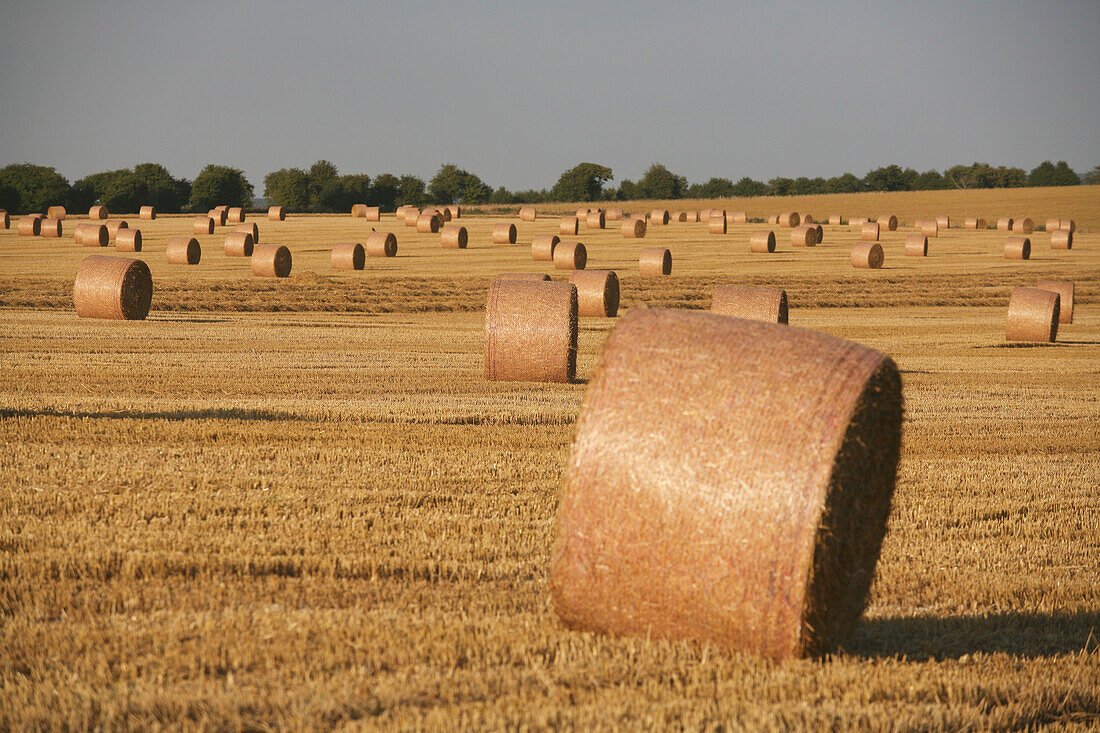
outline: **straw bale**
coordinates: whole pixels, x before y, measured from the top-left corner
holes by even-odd
[[[1026,237],[1016,236],[1012,236],[1007,238],[1004,249],[1004,255],[1005,259],[1020,260],[1026,260],[1030,258],[1031,246],[1030,239]]]
[[[109,216],[106,206],[97,205],[90,207],[88,215],[89,220],[107,220]]]
[[[1055,291],[1037,288],[1015,287],[1011,293],[1006,322],[1006,341],[1017,341],[1051,343],[1056,340],[1058,327],[1060,320],[1060,294]]]
[[[350,213],[353,218],[361,218],[363,215],[363,211],[366,207],[366,205],[361,203],[357,203],[352,205]]]
[[[604,212],[597,210],[591,210],[586,218],[586,227],[589,229],[604,229],[605,227],[606,220]]]
[[[208,216],[213,220],[215,226],[224,226],[227,224],[228,216],[228,207],[216,207],[208,212]]]
[[[466,249],[468,242],[468,236],[467,229],[463,226],[456,224],[447,224],[442,228],[441,239],[441,247],[447,249]]]
[[[775,226],[779,225],[780,214],[775,214],[773,215],[769,215],[766,219],[766,223]]]
[[[1009,217],[1000,217],[997,221],[996,227],[998,231],[1012,231],[1014,222],[1013,218]]]
[[[248,233],[252,236],[253,244],[259,244],[259,232],[258,225],[254,222],[252,223],[246,223],[238,225],[234,230],[235,232],[242,233]]]
[[[727,218],[724,211],[720,211],[712,214],[707,225],[709,234],[727,234]]]
[[[868,242],[878,241],[880,234],[881,225],[876,222],[867,222],[861,226],[860,235],[861,241]]]
[[[670,222],[679,223],[685,223],[687,220],[687,216],[685,212],[681,211],[674,211],[670,213]]]
[[[814,223],[814,219],[812,215],[808,214],[804,214],[806,215],[802,215],[801,224],[805,225]]]
[[[1051,232],[1051,238],[1050,243],[1051,249],[1066,250],[1072,249],[1073,239],[1073,232],[1068,229],[1056,229]]]
[[[569,282],[577,288],[578,315],[582,317],[613,317],[617,315],[620,297],[619,281],[615,272],[607,270],[576,270],[570,274]]]
[[[553,261],[556,269],[565,270],[584,270],[587,263],[586,247],[581,242],[567,242],[561,241],[555,247],[553,251]]]
[[[613,209],[608,209],[605,213],[605,221],[621,221],[623,218],[623,213],[622,209],[615,208]]]
[[[838,215],[830,215],[828,219],[829,225],[834,226],[838,226],[842,225],[843,221],[842,216]]]
[[[950,216],[940,215],[935,218],[936,223],[940,229],[950,229]]]
[[[688,223],[694,223],[698,222],[698,211],[688,211],[684,213],[684,221]]]
[[[662,209],[655,209],[649,213],[649,225],[667,225],[669,222],[669,211]]]
[[[798,213],[794,212],[784,212],[779,215],[778,222],[779,226],[788,228],[800,226],[800,217]]]
[[[1035,285],[1036,289],[1051,291],[1059,294],[1059,324],[1072,324],[1074,303],[1075,285],[1073,281],[1055,280],[1040,280]]]
[[[6,211],[0,211],[0,229],[4,230],[8,230],[10,227],[10,214]]]
[[[964,218],[963,229],[974,230],[978,229],[977,225],[978,219],[975,217],[968,217]]]
[[[709,223],[711,217],[714,210],[712,209],[702,209],[699,213],[699,222],[704,223]]]
[[[109,242],[113,242],[116,240],[118,231],[122,229],[129,229],[128,223],[124,220],[111,220],[106,223],[106,227],[108,232]]]
[[[979,230],[983,230],[987,229],[987,221],[983,218],[979,217],[976,221],[976,226],[975,228]]]
[[[227,205],[219,205],[215,207],[214,207],[213,211],[218,212],[228,211],[229,206]]]
[[[132,252],[140,252],[142,249],[142,235],[140,229],[121,229],[117,235],[115,241],[115,246],[117,251]]]
[[[565,234],[575,236],[578,234],[579,224],[579,219],[574,216],[565,216],[560,219],[559,226],[559,234]]]
[[[938,222],[934,220],[927,220],[922,222],[920,227],[922,235],[928,238],[938,238],[939,228],[940,228]]]
[[[813,331],[704,313],[659,309],[632,309],[609,337],[581,408],[560,500],[549,581],[553,608],[569,629],[709,643],[726,652],[743,652],[776,659],[831,653],[849,638],[864,610],[886,528],[897,475],[903,408],[901,380],[891,359],[855,343]]]
[[[141,206],[139,210],[139,219],[149,221],[156,220],[156,210],[154,206],[148,205],[144,206]]]
[[[226,219],[227,223],[240,223],[244,222],[246,217],[244,209],[241,207],[231,207],[226,210]]]
[[[531,250],[532,254],[532,259],[536,261],[546,261],[551,262],[554,260],[553,253],[560,240],[557,235],[538,235],[532,238]]]
[[[54,218],[45,218],[40,221],[40,233],[42,237],[49,238],[60,238],[63,233],[62,219]]]
[[[1032,219],[1027,217],[1017,218],[1013,220],[1010,228],[1013,233],[1022,234],[1032,234],[1034,231],[1034,223]]]
[[[404,222],[407,227],[417,227],[417,222],[422,212],[418,207],[411,207],[404,211]]]
[[[417,231],[420,233],[438,233],[443,225],[443,218],[440,212],[422,213],[418,218],[416,224]]]
[[[93,246],[106,247],[109,242],[109,237],[106,226],[101,224],[83,223],[77,226],[74,235],[76,244],[87,246]]]
[[[439,212],[444,222],[444,223],[448,222],[452,220],[452,215],[449,207],[443,207]],[[369,221],[370,212],[368,209],[368,219]],[[376,221],[380,219],[378,219],[372,219]]]
[[[1058,228],[1074,232],[1076,231],[1076,224],[1075,220],[1069,219],[1060,219]]]
[[[79,317],[121,320],[142,320],[147,317],[151,303],[152,289],[152,278],[149,268],[143,260],[135,259],[94,255],[86,258],[79,267],[74,281],[73,298],[76,312]]]
[[[517,230],[514,224],[506,222],[494,224],[492,232],[492,242],[496,244],[515,244],[517,239]]]
[[[251,259],[251,269],[254,276],[284,278],[290,275],[292,268],[292,256],[290,251],[286,246],[273,244],[255,245]]]
[[[817,229],[813,226],[803,224],[791,230],[790,238],[793,246],[802,247],[811,247],[816,245]]]
[[[639,261],[639,273],[643,276],[665,276],[671,274],[672,266],[672,259],[670,249],[658,247],[656,248],[646,248],[641,250]]]
[[[360,243],[338,243],[333,245],[330,258],[330,261],[332,269],[344,270],[360,270],[364,269],[365,261],[365,251],[363,247]]]
[[[738,286],[716,286],[710,313],[738,318],[781,324],[788,324],[788,300],[785,290],[777,288]]]
[[[398,207],[395,211],[395,216],[398,221],[404,222],[405,218],[405,213],[409,206],[407,205],[403,205]]]
[[[774,232],[769,230],[754,231],[750,236],[750,252],[757,253],[771,253],[775,251],[776,247],[776,238]]]
[[[18,235],[25,236],[39,236],[41,233],[41,226],[42,218],[35,216],[24,216],[20,218],[17,229]]]
[[[494,279],[499,280],[526,280],[544,282],[549,282],[551,279],[548,274],[540,273],[501,273]]]
[[[884,251],[880,244],[876,242],[860,242],[853,246],[851,253],[851,263],[853,267],[863,269],[878,269],[882,267],[884,259]]]
[[[196,239],[187,237],[173,238],[167,242],[165,250],[167,262],[171,264],[196,265],[200,262],[201,256],[201,248],[199,243]]]
[[[869,222],[869,219],[866,217],[849,217],[848,221],[850,230],[855,231],[860,231],[863,225]]]
[[[928,238],[923,234],[911,234],[906,237],[904,254],[907,256],[916,256],[923,257],[927,255]]]
[[[576,286],[568,283],[536,282],[498,278],[491,285],[486,308],[484,351],[484,370],[486,379],[494,381],[571,382],[575,376],[577,341],[578,299]]]
[[[521,207],[518,212],[518,216],[521,221],[532,222],[536,221],[537,217],[536,209],[533,207]]]
[[[878,218],[877,223],[879,224],[880,228],[889,231],[896,231],[898,226],[898,221],[896,215],[883,215]]]
[[[647,230],[647,223],[644,219],[639,218],[635,219],[628,219],[624,220],[621,228],[622,234],[624,238],[644,238]]]
[[[450,205],[444,208],[449,211],[452,219],[456,219],[461,218],[461,207],[458,205]]]
[[[1045,231],[1050,232],[1060,228],[1060,219],[1056,218],[1048,218],[1045,222]]]
[[[398,249],[398,244],[396,236],[391,232],[373,231],[367,238],[365,244],[365,251],[368,257],[395,257]]]
[[[815,233],[815,244],[821,244],[823,240],[823,228],[820,223],[816,223],[812,225],[814,229]]]
[[[592,210],[592,209],[585,207],[576,210],[575,215],[578,221],[584,221]]]
[[[270,206],[268,212],[268,219],[271,221],[284,221],[286,217],[285,207],[281,206]]]
[[[214,234],[215,222],[211,216],[204,216],[200,215],[195,217],[193,221],[193,233],[201,235],[204,234]]]
[[[254,249],[255,243],[252,237],[251,233],[234,231],[227,234],[225,238],[223,248],[225,256],[232,257],[251,257]]]
[[[67,213],[64,206],[57,205],[48,207],[45,219],[55,219],[61,221],[66,220]]]

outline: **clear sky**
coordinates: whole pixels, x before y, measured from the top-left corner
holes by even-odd
[[[192,178],[207,162],[241,167],[262,196],[262,177],[272,170],[330,159],[342,173],[411,173],[429,179],[443,162],[454,162],[492,185],[518,189],[551,187],[562,171],[584,160],[612,166],[616,180],[636,179],[654,161],[698,183],[710,177],[831,176],[896,163],[921,170],[977,161],[1031,168],[1044,160],[1065,160],[1080,174],[1100,164],[1100,0],[898,0],[710,2],[442,2],[431,0],[400,2],[213,2],[0,0],[0,164],[25,161],[54,166],[69,179],[144,162],[162,162],[174,175]]]

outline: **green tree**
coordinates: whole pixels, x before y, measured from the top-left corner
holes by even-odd
[[[147,191],[147,199],[144,203],[152,204],[160,213],[177,213],[181,212],[190,199],[191,183],[185,179],[172,177],[166,168],[160,164],[145,163],[134,166],[133,174],[145,184]]]
[[[427,200],[427,198],[424,181],[416,176],[407,174],[400,177],[398,185],[396,200],[396,204],[401,205],[407,204],[417,206],[422,206]]]
[[[839,176],[831,178],[826,181],[826,193],[855,193],[865,191],[864,186],[862,181],[852,173],[847,172]]]
[[[643,199],[678,199],[683,197],[688,185],[686,178],[671,172],[664,166],[658,163],[653,163],[639,180],[637,184],[637,190]]]
[[[949,188],[951,184],[946,180],[942,174],[935,170],[929,170],[919,174],[912,183],[913,190],[937,190]]]
[[[192,183],[191,200],[191,210],[202,212],[220,205],[235,207],[246,207],[251,205],[253,194],[253,187],[241,170],[209,163],[199,174]]]
[[[777,177],[768,181],[768,189],[771,195],[780,196],[786,196],[791,194],[794,181],[791,179],[783,177]]]
[[[824,178],[819,177],[811,179],[807,177],[799,177],[794,180],[791,187],[791,191],[792,195],[809,195],[826,193],[827,184]]]
[[[349,202],[348,209],[350,210],[351,205],[358,203],[367,203],[371,195],[371,180],[369,176],[365,174],[350,174],[339,177],[339,181]]]
[[[1065,161],[1060,161],[1056,164],[1052,164],[1049,160],[1042,163],[1030,172],[1028,180],[1031,186],[1063,186],[1080,185],[1081,179],[1068,165]]]
[[[321,200],[321,190],[338,179],[338,171],[335,165],[329,161],[323,159],[315,162],[311,167],[308,174],[309,181],[310,203],[309,208],[313,211],[323,211]],[[332,186],[328,186],[330,191],[335,190]]]
[[[620,201],[630,201],[639,199],[636,183],[628,179],[624,179],[620,184],[616,193],[616,199]]]
[[[1089,172],[1082,177],[1083,184],[1094,185],[1100,184],[1100,165],[1097,165]]]
[[[576,202],[585,202],[601,200],[603,184],[613,179],[613,173],[611,168],[593,163],[583,162],[562,173],[551,192],[552,198],[557,201]]]
[[[520,203],[516,196],[506,188],[502,186],[492,192],[491,196],[489,198],[489,203],[496,204],[505,204]]]
[[[11,164],[0,169],[0,188],[3,192],[3,201],[0,206],[11,212],[44,213],[50,205],[66,204],[69,200],[70,188],[68,181],[53,168],[26,163],[21,164]]]
[[[904,191],[911,190],[913,183],[919,174],[913,169],[903,169],[897,165],[889,165],[868,171],[863,180],[865,189],[871,191]]]
[[[386,173],[378,175],[374,180],[367,201],[370,206],[378,206],[382,210],[388,212],[396,209],[396,202],[399,194],[400,180],[392,174]]]
[[[442,166],[428,185],[428,192],[432,202],[438,204],[464,203],[469,204],[476,204],[489,202],[493,194],[493,190],[476,175],[458,167],[451,162]]]
[[[118,171],[103,181],[102,189],[97,191],[100,203],[107,207],[108,211],[119,214],[135,214],[149,198],[148,188],[144,181],[129,170]]]
[[[693,184],[689,186],[685,193],[687,198],[693,198],[706,199],[732,197],[734,194],[734,184],[730,179],[717,177],[713,177],[705,183],[699,184]]]
[[[295,168],[277,170],[267,174],[264,178],[264,195],[272,204],[282,206],[287,210],[293,212],[303,212],[308,210],[310,204],[309,175],[303,170]]]
[[[743,177],[733,186],[733,195],[739,197],[752,197],[768,195],[769,191],[768,185],[760,181],[747,177]]]

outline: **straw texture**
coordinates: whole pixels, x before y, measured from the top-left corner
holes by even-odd
[[[213,234],[215,227],[215,221],[210,215],[204,216],[199,215],[193,221],[193,233],[203,235]]]
[[[815,244],[821,244],[823,241],[823,226],[819,223],[815,223],[811,225],[814,229],[815,233]]]
[[[575,215],[578,221],[584,221],[592,210],[590,208],[584,207],[576,210]]]
[[[687,221],[686,213],[682,211],[671,211],[670,214],[670,223],[683,223]]]
[[[1011,229],[1014,233],[1028,235],[1034,233],[1034,221],[1030,218],[1025,217],[1023,218],[1017,218],[1012,222]]]
[[[649,219],[649,225],[667,225],[669,222],[669,211],[662,209],[657,209],[650,212]]]
[[[564,216],[560,219],[559,226],[559,234],[563,234],[575,236],[578,234],[579,221],[577,217]]]
[[[171,264],[196,265],[200,262],[201,256],[201,248],[199,243],[196,239],[187,237],[182,237],[169,240],[166,245],[165,252],[167,262]]]
[[[234,231],[227,234],[225,238],[223,247],[225,256],[234,257],[251,257],[254,249],[255,243],[252,237],[251,233]]]
[[[880,228],[889,231],[896,231],[898,226],[898,218],[894,215],[883,215],[878,218],[877,222]]]
[[[776,238],[774,232],[769,230],[754,231],[750,236],[750,252],[755,253],[771,253],[775,251],[776,247]]]
[[[350,213],[353,218],[361,218],[363,215],[363,211],[366,207],[366,205],[361,203],[357,203],[352,205]]]
[[[688,223],[694,223],[698,222],[698,211],[688,211],[684,213],[684,221]]]
[[[926,220],[921,223],[920,227],[922,235],[928,238],[934,238],[938,237],[939,229],[939,224],[934,220]]]
[[[438,233],[443,225],[443,216],[438,212],[421,213],[416,222],[416,228],[419,233]]]
[[[540,273],[503,273],[496,276],[495,280],[513,280],[530,281],[549,282],[551,279],[548,274]]]
[[[284,278],[290,275],[292,267],[292,256],[290,250],[285,246],[273,244],[255,245],[251,259],[251,269],[254,276]]]
[[[878,269],[882,267],[884,259],[884,252],[880,244],[876,242],[861,242],[853,246],[851,253],[851,262],[853,267],[863,269]]]
[[[577,288],[578,308],[578,315],[582,317],[613,317],[617,315],[620,297],[619,281],[615,272],[607,270],[596,270],[586,271],[579,270],[572,272],[568,281]]]
[[[708,233],[713,234],[722,235],[727,233],[727,219],[724,212],[718,212],[710,217],[708,224]]]
[[[577,242],[566,242],[562,241],[554,248],[553,257],[554,265],[556,269],[565,270],[584,270],[587,262],[587,256],[584,244]]]
[[[73,297],[76,312],[79,317],[121,320],[144,320],[148,315],[152,293],[152,278],[148,266],[142,260],[94,255],[85,258],[77,272],[74,282]]]
[[[106,226],[108,233],[109,242],[113,242],[117,240],[117,235],[120,230],[129,228],[128,222],[121,220],[113,220],[107,222]]]
[[[974,230],[978,228],[977,225],[978,219],[975,217],[967,217],[964,219],[963,228],[965,229]]]
[[[532,238],[531,250],[532,254],[532,259],[536,261],[546,261],[551,262],[554,260],[553,253],[560,241],[558,235],[538,235]]]
[[[7,230],[10,228],[10,214],[6,211],[0,211],[0,229]]]
[[[243,208],[239,207],[232,207],[227,209],[226,218],[227,223],[241,223],[245,221],[245,213]]]
[[[90,207],[88,215],[89,220],[106,220],[109,216],[106,206],[97,205]]]
[[[105,225],[99,224],[84,223],[77,226],[74,234],[76,243],[85,246],[91,246],[106,247],[109,242],[109,236]]]
[[[448,224],[443,227],[441,235],[441,242],[442,248],[449,249],[463,249],[467,248],[468,242],[468,236],[467,229],[463,226],[456,224]]]
[[[521,207],[518,212],[519,220],[527,222],[534,222],[537,218],[537,213],[535,207]]]
[[[268,210],[268,220],[273,221],[284,221],[286,217],[285,207],[281,206],[271,206]]]
[[[743,224],[747,223],[747,212],[742,211],[727,212],[727,222],[734,224]]]
[[[622,209],[614,208],[612,209],[608,209],[605,213],[605,221],[621,221],[623,218],[623,213]]]
[[[843,221],[842,216],[838,215],[830,215],[828,219],[828,223],[832,226],[838,226],[842,225]]]
[[[333,245],[331,253],[330,261],[332,269],[345,270],[363,270],[365,263],[365,251],[363,247],[360,243],[338,243]]]
[[[60,238],[63,233],[63,229],[62,220],[57,218],[45,218],[40,220],[40,236],[47,238]]]
[[[714,210],[712,209],[701,209],[699,215],[699,221],[702,223],[709,223],[711,217]]]
[[[588,216],[586,218],[586,227],[589,229],[596,229],[601,230],[605,228],[606,221],[604,212],[598,210],[594,210],[589,212]]]
[[[782,227],[788,228],[800,226],[800,217],[798,213],[794,212],[783,212],[778,216],[777,224]]]
[[[716,286],[710,311],[715,314],[750,320],[781,324],[788,324],[788,300],[785,290],[776,288],[740,286]]]
[[[381,216],[380,207],[374,206],[366,206],[364,205],[361,211],[361,218],[363,218],[367,221],[378,222]]]
[[[889,515],[900,448],[902,401],[900,377],[891,359],[858,344],[807,330],[701,313],[634,308],[611,334],[586,395],[576,429],[560,504],[550,574],[552,606],[568,628],[710,643],[727,652],[744,652],[777,659],[829,653],[849,637],[863,612]]]
[[[1076,224],[1075,220],[1069,219],[1060,219],[1058,228],[1067,230],[1071,232],[1076,232]]]
[[[950,217],[948,216],[941,215],[936,217],[936,222],[939,228],[944,229],[950,229]]]
[[[790,237],[793,246],[802,247],[811,247],[817,245],[817,230],[815,226],[803,224],[792,229]]]
[[[659,248],[646,248],[641,251],[639,259],[639,274],[643,276],[665,276],[671,274],[672,266],[672,259],[670,249],[657,247]]]
[[[41,233],[41,225],[42,219],[37,216],[23,216],[19,221],[17,231],[20,236],[39,236]]]
[[[458,205],[451,205],[443,208],[449,212],[452,219],[456,219],[461,218],[461,207]]]
[[[484,369],[486,379],[494,381],[571,382],[575,376],[578,309],[577,288],[570,283],[553,283],[498,279],[491,284],[486,310],[484,349]]]
[[[622,234],[624,238],[644,238],[647,230],[647,222],[643,219],[640,218],[636,219],[628,219],[624,220],[621,228]]]
[[[1049,290],[1035,288],[1015,287],[1011,293],[1006,323],[1006,341],[1017,341],[1050,343],[1055,342],[1060,318],[1060,293]]]
[[[65,207],[58,205],[48,207],[45,219],[54,219],[62,221],[66,218],[67,214]]]
[[[373,231],[367,238],[365,244],[365,251],[368,257],[395,257],[398,249],[398,244],[396,236],[391,232]]]
[[[1072,281],[1054,280],[1039,280],[1036,284],[1036,289],[1045,290],[1058,293],[1060,297],[1059,306],[1059,324],[1073,324],[1073,316],[1075,286]]]
[[[1011,217],[1000,217],[997,221],[996,227],[998,231],[1012,231],[1013,227],[1014,221]]]
[[[492,242],[496,244],[515,244],[517,237],[517,230],[515,225],[511,223],[499,223],[494,225],[492,232]]]
[[[1067,229],[1056,229],[1051,232],[1051,238],[1050,243],[1051,249],[1066,250],[1072,249],[1073,239],[1073,232]]]
[[[861,241],[868,242],[874,242],[879,240],[881,224],[875,222],[867,222],[861,226],[860,235]]]
[[[239,224],[234,230],[235,232],[242,233],[247,233],[251,235],[254,244],[259,244],[259,229],[257,224],[254,221],[253,223]]]
[[[120,230],[115,241],[115,247],[117,251],[126,252],[140,252],[142,249],[142,235],[140,229],[130,229]]]
[[[868,223],[869,219],[866,217],[848,217],[849,225],[850,229],[855,230],[861,229],[862,225]]]
[[[906,237],[904,254],[907,256],[914,256],[923,257],[927,255],[928,238],[922,234],[911,234]]]
[[[156,210],[154,206],[149,205],[145,206],[141,206],[139,210],[139,219],[149,221],[156,220]]]
[[[225,226],[228,219],[228,211],[227,207],[216,207],[208,212],[208,215],[213,221],[216,226]]]
[[[1031,246],[1029,238],[1025,237],[1012,236],[1007,238],[1005,245],[1004,252],[1005,259],[1018,260],[1026,260],[1030,258]]]
[[[414,207],[410,207],[404,210],[404,222],[407,227],[415,227],[422,212],[419,208]]]
[[[814,217],[809,214],[802,215],[801,224],[805,225],[814,223]]]

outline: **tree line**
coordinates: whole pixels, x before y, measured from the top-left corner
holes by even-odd
[[[480,205],[612,200],[749,197],[894,191],[1062,186],[1100,183],[1100,165],[1081,177],[1064,162],[1045,161],[1029,172],[1019,168],[976,163],[920,172],[894,164],[874,169],[859,178],[850,172],[831,178],[774,178],[766,182],[744,177],[736,182],[716,176],[703,183],[694,183],[654,162],[637,181],[623,180],[615,187],[612,168],[586,161],[564,171],[551,189],[511,191],[503,187],[493,188],[474,174],[448,162],[427,182],[415,175],[383,173],[372,177],[363,173],[341,175],[333,163],[320,159],[307,170],[294,168],[275,170],[264,177],[264,198],[293,212],[347,212],[353,204],[362,203],[390,211],[401,205],[451,204]],[[145,163],[126,169],[91,174],[71,183],[53,168],[21,162],[0,168],[0,208],[12,212],[44,212],[48,206],[60,204],[77,213],[98,203],[119,214],[136,213],[141,206],[151,204],[161,213],[204,212],[218,205],[251,207],[255,189],[240,169],[209,164],[192,181],[173,177],[162,164]]]

